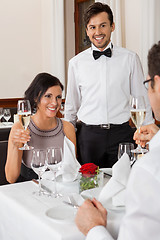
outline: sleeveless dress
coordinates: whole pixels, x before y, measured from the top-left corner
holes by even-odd
[[[63,151],[64,137],[65,135],[63,131],[63,124],[61,119],[60,118],[56,118],[57,120],[57,125],[55,128],[48,130],[42,130],[38,128],[35,124],[31,118],[31,120],[29,125],[28,128],[30,131],[31,140],[27,144],[34,147],[34,149],[46,149],[49,147],[61,147]],[[21,175],[25,180],[21,180],[21,176],[20,178],[20,181],[31,180],[34,178],[37,178],[37,176],[31,168],[31,164],[33,151],[27,150],[23,152],[21,170]]]

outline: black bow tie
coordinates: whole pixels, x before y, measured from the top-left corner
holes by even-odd
[[[105,55],[107,57],[111,57],[112,56],[112,52],[110,48],[105,49],[107,50],[100,52],[102,51],[99,51],[93,50],[93,56],[96,61],[101,55]]]

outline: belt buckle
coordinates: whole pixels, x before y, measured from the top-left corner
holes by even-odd
[[[104,129],[110,129],[110,124],[101,124],[100,127]]]

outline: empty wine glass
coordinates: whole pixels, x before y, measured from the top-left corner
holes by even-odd
[[[130,105],[131,109],[130,110],[131,114],[131,118],[133,122],[140,133],[140,128],[142,125],[146,115],[146,111],[144,98],[143,96],[135,97],[132,96],[130,101]],[[146,153],[147,151],[147,149],[143,149],[139,144],[136,149],[132,150],[132,152],[139,153]]]
[[[61,148],[51,147],[53,148],[48,148],[47,151],[47,157],[46,162],[47,166],[54,174],[54,190],[53,194],[52,194],[55,198],[63,196],[61,194],[57,192],[56,181],[56,176],[57,172],[61,169],[62,165],[62,150]]]
[[[10,109],[4,109],[3,112],[3,116],[4,118],[7,122],[8,125],[8,121],[11,117],[11,114]]]
[[[65,103],[61,103],[61,105],[60,110],[59,110],[62,115],[62,117],[64,117],[65,107]]]
[[[127,153],[130,159],[131,163],[132,166],[132,163],[136,160],[135,158],[135,154],[131,151],[134,150],[134,145],[133,143],[125,142],[124,143],[120,143],[118,149],[118,159],[120,159],[123,154],[126,153]]]
[[[1,121],[1,120],[3,116],[4,113],[3,108],[0,108],[0,123]]]
[[[46,161],[46,150],[36,149],[35,150],[34,148],[33,153],[31,164],[31,167],[38,176],[39,178],[39,190],[38,192],[34,192],[34,194],[36,194],[40,196],[41,195],[45,193],[46,194],[42,189],[41,186],[41,178],[43,174],[47,168]]]
[[[17,112],[19,117],[19,121],[20,121],[25,130],[27,130],[27,128],[30,122],[31,112],[31,108],[29,100],[20,100],[18,101],[18,105]],[[19,148],[21,150],[29,150],[33,149],[33,147],[28,145],[26,142],[23,147]]]

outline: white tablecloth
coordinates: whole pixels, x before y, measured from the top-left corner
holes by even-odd
[[[57,199],[45,196],[40,197],[33,194],[34,191],[39,189],[37,185],[31,181],[27,182],[5,185],[0,187],[0,240],[54,240],[78,240],[85,239],[85,237],[78,229],[73,221],[67,222],[56,221],[50,218],[45,214],[48,209],[57,206],[63,205],[62,201],[65,197]],[[123,211],[117,211],[113,210],[108,212],[108,229],[113,236],[116,237],[118,233],[119,226],[124,213]],[[78,193],[78,181],[71,183],[58,183],[58,189],[65,196],[72,193]],[[53,189],[53,181],[52,183],[46,180],[42,181],[52,189]]]

